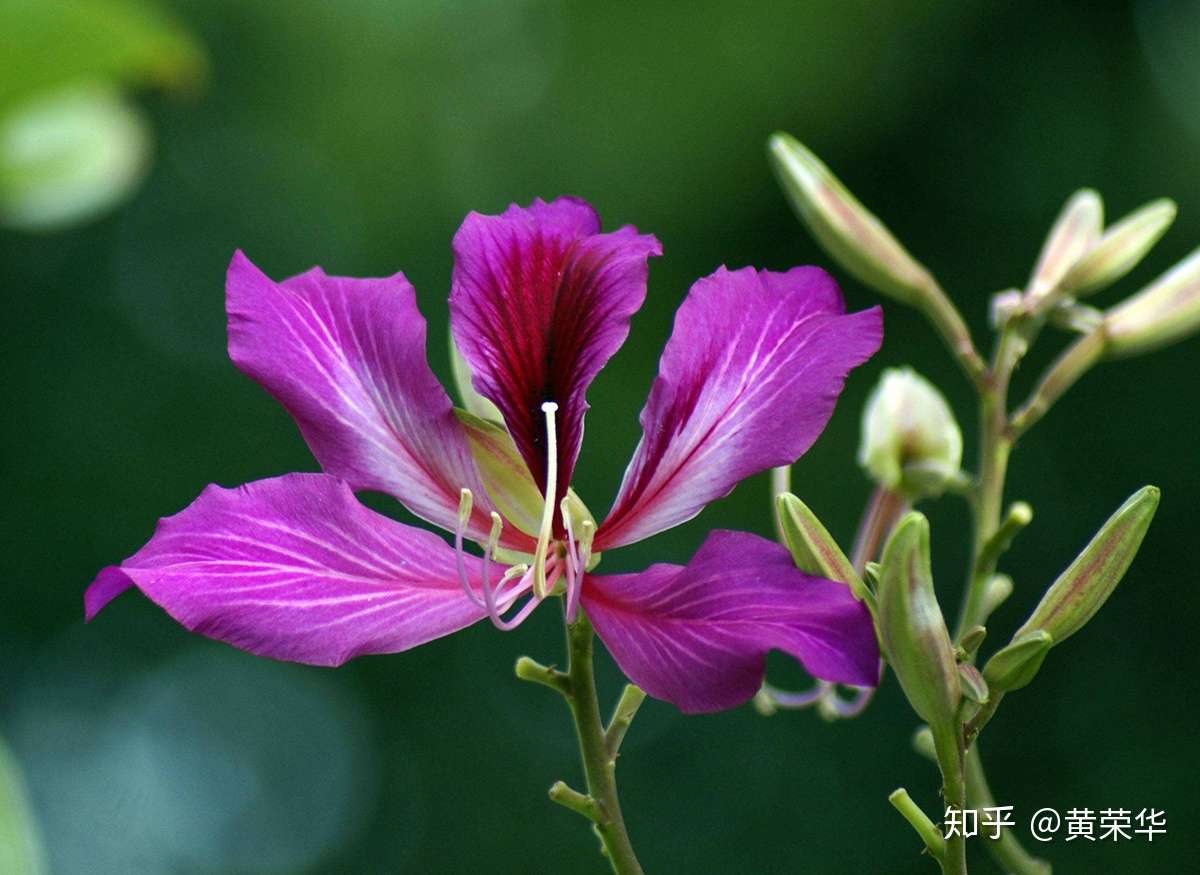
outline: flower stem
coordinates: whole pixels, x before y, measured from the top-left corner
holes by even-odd
[[[640,701],[637,694],[626,693],[617,709],[616,718],[608,738],[600,713],[593,668],[594,630],[581,611],[576,623],[567,625],[569,660],[566,676],[570,691],[565,695],[575,723],[587,786],[587,798],[594,804],[594,811],[589,816],[616,875],[644,875],[631,844],[620,809],[615,774],[619,743]]]
[[[967,808],[966,786],[964,774],[964,751],[960,734],[955,726],[948,731],[934,732],[934,742],[938,765],[943,777],[942,797],[946,806],[961,812]],[[944,851],[940,859],[943,875],[967,875],[965,836],[962,830],[957,830],[944,839]]]
[[[1008,390],[1012,373],[1037,332],[1038,324],[1012,320],[1002,330],[990,369],[979,383],[980,415],[980,445],[979,478],[973,502],[974,532],[971,563],[955,641],[976,625],[984,625],[988,619],[985,595],[988,583],[995,572],[999,551],[989,549],[1001,526],[1001,514],[1008,464],[1014,438],[1008,415]],[[1001,697],[998,693],[952,740],[958,751],[958,776],[964,785],[963,806],[969,798],[971,808],[988,807],[993,804],[975,738],[994,713]],[[988,842],[987,847],[998,863],[1014,875],[1048,875],[1050,866],[1026,853],[1011,831],[1002,831],[1003,839]],[[946,769],[950,739],[934,739],[947,788]],[[947,859],[952,855],[947,840]],[[955,804],[946,796],[947,805]]]
[[[997,840],[985,833],[984,839],[991,854],[1004,871],[1013,875],[1051,875],[1051,868],[1049,864],[1025,851],[1009,829],[1001,829]],[[965,765],[965,777],[968,802],[971,808],[982,809],[993,807],[995,802],[987,783],[977,746],[971,747],[966,754]]]

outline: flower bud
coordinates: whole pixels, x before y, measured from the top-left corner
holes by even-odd
[[[961,689],[965,698],[978,705],[987,704],[989,697],[989,692],[987,684],[979,670],[973,665],[969,663],[959,663],[958,670]]]
[[[1160,199],[1141,207],[1106,230],[1100,239],[1068,272],[1062,281],[1062,287],[1077,296],[1090,294],[1108,286],[1132,270],[1158,241],[1175,219],[1177,208],[1174,202],[1168,199]]]
[[[968,660],[974,657],[986,636],[987,630],[983,625],[975,625],[962,634],[956,654],[960,660]]]
[[[861,600],[868,595],[866,588],[850,561],[813,512],[797,497],[790,493],[782,493],[776,498],[777,511],[784,540],[793,558],[796,567],[810,575],[818,576],[849,585],[855,597]]]
[[[928,521],[918,512],[909,512],[897,525],[884,549],[883,570],[878,593],[878,624],[884,652],[912,706],[919,716],[937,729],[947,729],[953,723],[962,695],[954,649],[935,595],[930,567]]]
[[[1200,249],[1198,249],[1146,288],[1110,310],[1105,317],[1104,326],[1107,342],[1106,353],[1112,357],[1123,357],[1153,350],[1183,339],[1200,329]]]
[[[1042,297],[1057,289],[1072,267],[1093,245],[1100,237],[1103,221],[1103,206],[1099,195],[1092,189],[1081,189],[1074,194],[1063,207],[1045,241],[1027,288],[1027,294],[1032,299]]]
[[[28,230],[50,230],[86,220],[103,213],[132,192],[148,169],[151,150],[150,130],[136,105],[124,99],[113,85],[78,84],[33,98],[10,110],[0,121],[0,223]]]
[[[858,461],[878,484],[914,500],[941,493],[949,481],[959,473],[962,454],[961,432],[945,399],[935,387],[910,368],[887,369],[867,401],[862,420],[862,433]]]
[[[1108,598],[1122,578],[1136,554],[1157,509],[1160,493],[1156,487],[1146,486],[1129,498],[1110,518],[1087,546],[1048,590],[1026,623],[1016,632],[1015,639],[1037,630],[1049,633],[1056,643],[1063,641],[1086,624]]]
[[[811,151],[786,133],[776,133],[769,140],[769,155],[778,177],[795,211],[824,248],[846,270],[862,282],[884,294],[911,305],[917,305],[934,282],[928,271],[907,252],[881,222],[861,204]]]
[[[1032,681],[1054,642],[1052,634],[1038,630],[1022,634],[1018,633],[1010,644],[995,653],[984,667],[983,677],[990,688],[1003,692],[1007,692],[1022,688]]]

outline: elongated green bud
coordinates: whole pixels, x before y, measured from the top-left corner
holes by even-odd
[[[1073,266],[1100,239],[1103,220],[1103,206],[1099,194],[1090,189],[1081,189],[1071,196],[1057,218],[1046,239],[1027,287],[1027,295],[1033,300],[1056,290]]]
[[[930,565],[928,521],[919,512],[909,512],[897,525],[884,550],[882,575],[878,593],[878,623],[884,651],[897,676],[906,695],[918,715],[936,728],[948,729],[952,724],[962,696],[955,652],[934,591]]]
[[[1040,630],[1016,635],[1011,643],[994,654],[984,667],[983,678],[992,690],[1006,692],[1022,688],[1033,680],[1055,640],[1050,633]]]
[[[797,497],[790,493],[782,493],[776,499],[777,511],[785,543],[791,553],[797,568],[809,574],[822,577],[849,585],[856,598],[861,600],[868,594],[865,586],[850,561],[827,530],[811,510]]]
[[[876,216],[869,212],[813,153],[792,137],[783,133],[776,133],[769,140],[768,147],[770,158],[783,188],[797,214],[829,254],[846,270],[868,286],[910,305],[917,305],[925,290],[934,284],[929,272],[907,252]]]
[[[1106,230],[1098,242],[1079,259],[1062,280],[1062,287],[1077,296],[1087,295],[1105,288],[1132,270],[1159,240],[1175,219],[1177,212],[1176,204],[1168,199],[1159,199],[1143,206]]]
[[[1106,352],[1109,357],[1124,357],[1157,349],[1186,338],[1200,329],[1200,249],[1197,249],[1165,274],[1140,292],[1108,311],[1104,323],[1107,345]]]
[[[1110,518],[1079,555],[1048,590],[1026,623],[1016,632],[1015,639],[1034,631],[1047,631],[1056,643],[1063,641],[1087,623],[1109,597],[1126,572],[1138,550],[1156,511],[1160,496],[1159,488],[1147,485],[1129,498]]]

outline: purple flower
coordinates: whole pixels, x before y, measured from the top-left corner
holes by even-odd
[[[489,617],[500,628],[513,628],[549,593],[563,594],[571,620],[581,605],[624,672],[647,692],[692,713],[733,707],[756,693],[769,649],[787,651],[818,678],[863,686],[877,682],[878,652],[870,617],[845,586],[797,571],[783,547],[751,534],[714,531],[687,566],[656,564],[640,574],[592,574],[598,555],[686,522],[749,475],[795,461],[814,442],[831,414],[847,373],[874,353],[882,339],[879,309],[847,315],[837,286],[825,272],[808,266],[783,272],[723,269],[695,283],[679,311],[640,422],[645,430],[608,517],[598,527],[569,485],[583,437],[587,387],[624,340],[646,293],[648,259],[661,253],[659,241],[630,227],[601,234],[598,214],[584,201],[565,198],[491,216],[469,214],[453,241],[456,260],[450,301],[453,335],[479,394],[493,404],[503,423],[455,409],[425,359],[426,330],[411,284],[400,274],[384,279],[329,278],[319,268],[276,284],[238,252],[226,280],[230,357],[289,409],[324,472],[264,479],[231,490],[211,485],[186,510],[162,520],[149,543],[120,565],[103,569],[84,596],[89,620],[119,593],[134,585],[187,628],[263,656],[331,666],[361,654],[399,652]],[[358,504],[353,490],[389,492],[419,517],[455,533],[454,548],[432,533],[393,521]],[[482,558],[464,551],[464,538],[483,545]]]

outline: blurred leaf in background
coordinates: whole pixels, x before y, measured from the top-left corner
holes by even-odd
[[[43,875],[47,872],[44,856],[22,774],[12,753],[0,738],[0,871],[9,875]]]
[[[151,86],[193,91],[203,78],[206,60],[198,44],[174,21],[151,4],[127,0],[0,0],[0,152],[0,223],[19,229],[44,231],[62,228],[98,216],[129,195],[146,174],[151,156],[151,137],[148,123],[137,105],[125,95],[129,89]]]

